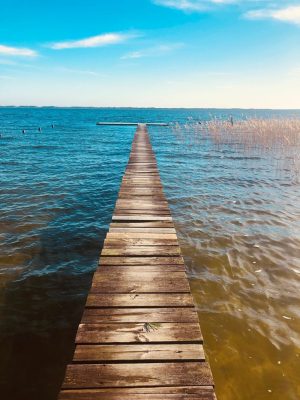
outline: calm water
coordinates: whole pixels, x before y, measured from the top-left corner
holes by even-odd
[[[95,127],[96,120],[133,121],[167,121],[185,123],[191,117],[203,120],[213,117],[228,118],[229,114],[266,117],[277,116],[300,116],[300,112],[201,110],[109,109],[0,108],[0,280],[1,342],[0,381],[3,398],[13,400],[55,400],[63,377],[66,364],[72,357],[74,337],[80,318],[91,279],[114,206],[123,172],[126,165],[135,127]],[[227,144],[216,146],[207,139],[189,137],[189,131],[178,134],[170,128],[150,128],[150,135],[157,156],[162,178],[179,234],[206,343],[206,351],[212,367],[219,400],[278,399],[295,400],[300,398],[300,269],[299,184],[288,166],[274,168],[274,156],[267,153],[247,154]]]

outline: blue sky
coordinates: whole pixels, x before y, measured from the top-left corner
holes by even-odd
[[[300,108],[300,0],[103,0],[26,0],[0,0],[0,105],[112,106],[205,107],[278,108]]]

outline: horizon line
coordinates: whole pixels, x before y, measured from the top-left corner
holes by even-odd
[[[0,108],[55,108],[60,109],[65,108],[92,109],[90,108],[97,109],[166,109],[173,110],[171,109],[177,110],[182,109],[209,110],[265,110],[288,111],[300,111],[300,106],[299,108],[279,107],[237,107],[222,107],[218,106],[212,107],[182,107],[178,106],[174,107],[150,106],[86,106],[76,105],[78,106],[70,105],[63,106],[49,105],[15,105],[12,104],[8,105],[0,105]]]

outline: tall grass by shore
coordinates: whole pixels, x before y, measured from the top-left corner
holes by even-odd
[[[226,120],[214,119],[207,121],[196,121],[191,118],[187,124],[180,124],[176,123],[172,127],[174,134],[190,146],[194,145],[205,140],[209,140],[219,149],[227,146],[247,156],[254,156],[265,157],[269,156],[271,161],[276,163],[276,168],[281,170],[290,171],[293,177],[299,180],[300,172],[300,119],[286,118],[276,118],[268,119],[252,118],[237,120],[230,117]]]

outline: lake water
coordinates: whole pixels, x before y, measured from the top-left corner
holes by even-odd
[[[233,114],[234,119],[255,116],[262,118],[279,117],[300,117],[300,111],[266,111],[179,109],[108,109],[0,108],[0,316],[0,381],[2,398],[13,400],[55,400],[63,378],[66,364],[72,358],[74,337],[112,213],[134,134],[135,127],[95,126],[96,121],[178,122],[184,125],[191,117],[202,122],[215,117],[227,119]],[[205,349],[212,368],[219,400],[281,399],[295,400],[300,398],[300,228],[299,180],[294,170],[284,163],[274,163],[274,154],[253,150],[248,153],[227,143],[217,145],[207,138],[197,137],[184,127],[179,133],[171,127],[150,127],[149,132],[182,247],[206,345]]]

